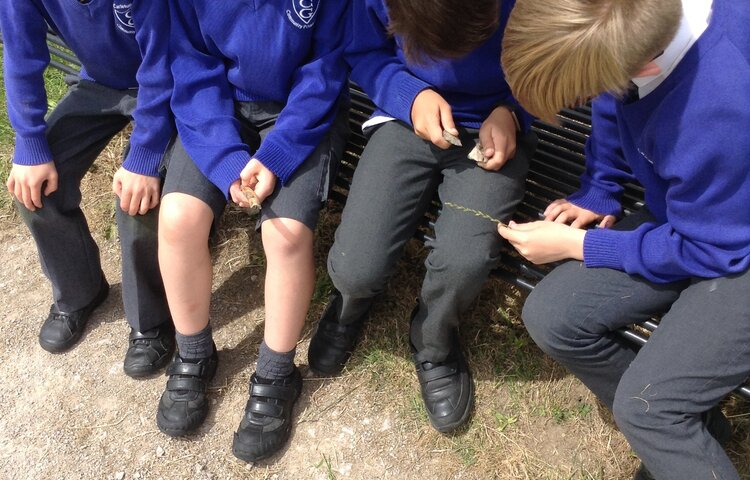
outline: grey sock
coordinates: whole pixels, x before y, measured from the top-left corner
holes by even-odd
[[[296,348],[288,352],[276,352],[266,345],[265,340],[260,344],[259,356],[257,362],[256,375],[261,378],[273,380],[283,378],[291,375],[294,370],[294,360]]]
[[[180,358],[193,360],[196,359],[206,358],[212,355],[214,350],[211,325],[209,324],[201,331],[193,335],[183,335],[176,331],[176,341]]]

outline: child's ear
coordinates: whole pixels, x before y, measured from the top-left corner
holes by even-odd
[[[634,75],[634,78],[653,76],[659,75],[661,72],[661,68],[654,61],[650,61],[652,62],[647,63],[643,68]]]

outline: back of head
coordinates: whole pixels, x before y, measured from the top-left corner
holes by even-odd
[[[534,116],[550,121],[560,109],[578,104],[603,92],[623,93],[626,89],[629,81],[636,73],[669,44],[678,29],[682,13],[682,0],[518,0],[511,14],[503,39],[502,65],[508,82],[518,101]]]
[[[469,53],[487,40],[498,29],[500,0],[386,0],[389,18],[389,34],[400,36],[404,51],[409,61],[419,62],[427,58],[457,58]]]

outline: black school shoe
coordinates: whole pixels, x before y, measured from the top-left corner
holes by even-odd
[[[73,312],[62,312],[53,304],[47,317],[40,330],[38,339],[42,348],[49,352],[56,353],[64,352],[76,344],[82,336],[86,325],[93,311],[107,299],[110,287],[102,273],[100,290],[89,304],[82,308]]]
[[[125,356],[123,364],[124,371],[129,377],[140,378],[154,374],[168,363],[175,348],[175,330],[172,320],[168,321],[157,327],[141,332],[131,329],[129,337],[129,346]]]
[[[287,442],[291,433],[293,407],[300,394],[302,387],[302,380],[300,372],[295,365],[293,372],[283,379],[271,380],[260,378],[254,373],[251,378],[250,385],[250,396],[245,409],[245,413],[238,430],[234,435],[232,451],[235,456],[247,462],[253,462],[267,458],[280,450]]]
[[[346,324],[339,323],[339,314],[342,300],[340,292],[336,292],[330,297],[328,305],[321,317],[316,331],[311,340],[308,351],[308,363],[311,369],[320,375],[333,376],[340,374],[351,355],[359,339],[364,324],[368,316],[369,311],[353,322]]]
[[[412,353],[420,386],[422,396],[430,422],[435,429],[442,433],[448,433],[465,424],[469,417],[474,401],[474,387],[468,366],[460,346],[458,335],[454,333],[452,350],[444,361],[435,363],[417,360],[417,353],[412,345]]]
[[[189,360],[181,358],[179,354],[175,354],[174,359],[167,369],[166,373],[169,377],[166,388],[161,397],[157,411],[157,426],[164,433],[170,436],[176,437],[185,435],[197,429],[204,421],[208,412],[208,402],[206,396],[207,387],[216,372],[218,361],[218,354],[214,344],[214,353],[209,357]]]

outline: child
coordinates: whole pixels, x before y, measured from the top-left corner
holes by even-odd
[[[15,153],[6,187],[16,199],[18,210],[34,237],[44,272],[52,285],[54,302],[38,336],[41,347],[51,352],[62,352],[72,347],[81,337],[93,310],[104,301],[110,289],[101,269],[98,247],[92,238],[80,206],[80,180],[112,137],[135,118],[135,126],[122,166],[114,176],[113,187],[119,199],[116,215],[122,250],[123,301],[131,332],[123,369],[129,376],[138,377],[152,373],[166,364],[174,347],[174,336],[157,262],[157,227],[160,181],[157,167],[173,133],[167,97],[159,97],[150,87],[150,72],[157,67],[153,57],[142,58],[141,52],[151,40],[148,28],[141,30],[141,24],[158,13],[158,5],[123,2],[73,2],[58,0],[3,1],[0,7],[0,27],[3,37],[4,71],[9,117],[16,134]],[[48,24],[65,42],[83,63],[80,77],[46,119],[47,102],[43,73],[50,59],[46,41]],[[136,75],[145,86],[139,90]]]
[[[250,188],[263,204],[259,223],[267,262],[265,285],[265,332],[255,372],[250,379],[250,399],[233,443],[233,454],[246,461],[262,460],[279,450],[289,438],[293,405],[300,394],[302,379],[293,359],[314,288],[313,237],[319,209],[328,192],[328,182],[345,144],[346,128],[345,104],[340,99],[346,83],[346,66],[341,57],[341,25],[348,13],[347,2],[256,2],[254,7],[242,2],[218,3],[201,0],[170,2],[171,19],[170,62],[175,84],[172,101],[179,137],[169,155],[160,218],[159,257],[169,303],[177,331],[178,354],[167,371],[170,376],[158,407],[157,424],[164,433],[175,436],[193,432],[207,415],[206,385],[214,374],[218,360],[208,318],[213,273],[208,245],[210,229],[219,220],[228,198],[242,206],[249,206],[243,187]]]
[[[538,264],[571,258],[547,275],[528,298],[523,311],[524,323],[539,346],[580,378],[614,413],[616,422],[644,464],[635,478],[647,478],[648,470],[657,479],[740,478],[719,443],[727,438],[729,426],[715,405],[750,375],[750,215],[746,212],[750,199],[750,137],[743,132],[750,126],[750,4],[725,0],[644,0],[591,2],[587,0],[519,0],[506,29],[503,64],[517,98],[533,113],[549,120],[559,108],[606,91],[592,103],[593,130],[586,147],[587,168],[578,193],[552,203],[545,211],[545,220],[498,230],[528,259]],[[662,314],[659,328],[637,353],[618,339],[615,330]],[[635,179],[644,186],[646,207],[610,227],[620,212],[621,183]],[[592,222],[603,228],[582,230]],[[631,78],[635,88],[625,95]]]
[[[437,191],[443,204],[451,202],[486,212],[496,218],[508,220],[524,193],[524,181],[536,137],[523,133],[530,123],[511,95],[499,64],[502,31],[514,2],[490,0],[472,2],[442,1],[365,0],[354,3],[352,36],[345,55],[352,68],[352,80],[360,84],[377,106],[376,114],[362,127],[370,137],[355,172],[350,192],[328,259],[328,270],[336,290],[309,346],[309,365],[316,371],[330,375],[338,374],[350,356],[375,297],[383,291],[405,244],[412,236]],[[435,239],[427,244],[432,248],[425,263],[427,271],[411,322],[411,346],[422,395],[431,424],[440,432],[449,432],[466,423],[473,403],[473,384],[458,338],[459,319],[479,293],[490,271],[497,266],[501,247],[493,222],[445,207],[435,223]],[[478,139],[487,162],[478,164],[467,157]]]

